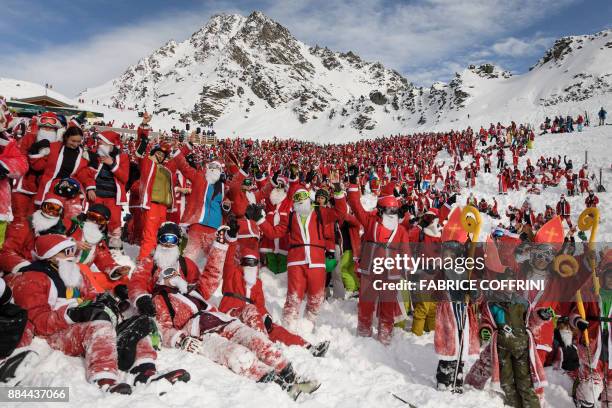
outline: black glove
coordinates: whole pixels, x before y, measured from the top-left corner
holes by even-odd
[[[273,323],[272,319],[269,314],[268,316],[267,313],[264,318],[264,325],[268,333],[271,332]]]
[[[121,285],[117,285],[114,289],[114,294],[118,299],[123,300],[127,300],[128,298],[128,290],[127,285],[123,284],[119,284]]]
[[[409,209],[409,205],[406,203],[404,203],[400,208],[398,214],[400,219],[403,218],[406,213],[408,213]]]
[[[41,149],[44,148],[50,148],[50,144],[49,140],[45,139],[43,139],[32,144],[29,150],[28,151],[29,154],[38,154]]]
[[[261,180],[263,178],[264,174],[260,169],[259,171],[259,167],[255,173],[255,175],[256,179]]]
[[[576,327],[582,332],[588,328],[588,322],[585,320],[581,318],[578,318],[575,322]]]
[[[0,180],[5,179],[9,173],[8,169],[7,168],[0,164]]]
[[[89,152],[89,167],[96,169],[99,167],[99,156],[97,152],[96,153],[92,152]]]
[[[333,251],[327,250],[326,249],[325,254],[326,259],[335,259],[335,252]]]
[[[82,322],[86,322],[100,320],[111,321],[110,317],[106,311],[103,305],[89,302],[91,303],[84,303],[77,307],[69,308],[66,313],[71,320],[78,323]]]
[[[252,161],[250,156],[247,156],[243,161],[242,170],[246,173],[248,174],[250,172],[251,168]]]
[[[338,194],[342,193],[342,188],[340,183],[334,183],[334,193],[338,193]]]
[[[280,175],[280,170],[279,172],[278,170],[274,172],[272,179],[272,183],[275,185],[277,184],[277,180],[279,175]]]
[[[156,310],[154,304],[153,304],[151,296],[141,296],[136,302],[136,306],[140,314],[141,314],[153,317],[156,315]]]
[[[110,292],[105,292],[97,295],[96,300],[92,303],[95,305],[106,307],[112,311],[116,315],[118,315],[120,311],[118,301],[113,296]]]
[[[246,209],[245,214],[246,218],[253,221],[258,222],[263,216],[261,209],[257,204],[249,204]]]
[[[359,171],[358,167],[356,165],[352,165],[348,167],[348,174],[349,182],[352,184],[357,184],[357,180]]]
[[[137,154],[141,156],[145,153],[149,140],[147,136],[142,135],[140,138],[138,147],[137,148]]]
[[[298,168],[296,164],[291,164],[289,168],[290,174],[289,172],[291,180],[292,179],[295,179],[297,176],[298,172]]]
[[[239,230],[239,225],[235,217],[233,215],[228,218],[228,222],[227,224],[229,228],[228,232],[227,230],[227,235],[232,238],[236,238]]]
[[[537,311],[538,315],[542,320],[547,321],[551,320],[554,315],[554,310],[553,312],[552,308],[548,307],[549,308],[541,309],[540,309]]]

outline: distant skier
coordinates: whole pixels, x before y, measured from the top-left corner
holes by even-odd
[[[598,113],[599,122],[599,126],[603,126],[605,124],[605,120],[607,115],[607,111],[604,110],[603,105]]]

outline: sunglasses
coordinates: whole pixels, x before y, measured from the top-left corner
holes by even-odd
[[[76,246],[71,246],[69,247],[68,247],[63,250],[63,254],[68,257],[72,257],[75,255],[76,251]]]
[[[211,163],[207,165],[207,168],[211,170],[217,170],[221,171],[222,169],[220,165]]]
[[[161,235],[158,239],[158,243],[165,246],[172,246],[177,245],[179,241],[179,237],[177,235],[168,233]]]
[[[105,226],[108,222],[108,221],[103,215],[93,212],[88,212],[87,215],[87,220],[91,221],[95,223],[100,226]]]
[[[552,253],[548,252],[536,252],[534,255],[535,260],[542,260],[547,262],[548,263],[552,262],[553,258],[554,260],[554,256]]]
[[[41,209],[44,214],[54,217],[59,217],[63,209],[63,207],[59,204],[51,202],[45,202],[41,205]]]
[[[297,202],[300,202],[310,198],[310,194],[308,192],[304,191],[299,191],[301,192],[298,192],[293,195],[293,200]]]
[[[259,265],[259,261],[257,258],[247,257],[246,258],[242,258],[241,263],[242,266],[254,267]]]

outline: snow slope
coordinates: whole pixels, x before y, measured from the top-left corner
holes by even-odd
[[[82,359],[67,357],[49,348],[43,340],[36,339],[33,346],[42,356],[40,366],[22,382],[26,386],[70,386],[71,400],[69,406],[80,406],[110,408],[128,405],[132,408],[179,407],[223,407],[248,408],[268,406],[280,407],[405,407],[402,403],[391,396],[391,391],[421,408],[456,407],[503,407],[501,398],[488,392],[466,391],[462,396],[436,391],[434,378],[437,360],[433,348],[433,334],[418,337],[396,328],[391,346],[385,347],[373,339],[356,337],[356,300],[331,300],[324,304],[316,329],[312,332],[304,321],[301,325],[301,333],[311,342],[330,339],[332,343],[328,355],[322,359],[314,359],[304,350],[297,347],[283,348],[299,372],[322,381],[322,387],[314,394],[293,402],[275,385],[256,384],[206,360],[202,357],[166,349],[160,352],[158,366],[160,370],[181,367],[188,369],[193,377],[190,383],[177,385],[170,391],[161,384],[138,387],[132,397],[109,395],[86,383]],[[610,170],[610,148],[603,148],[612,144],[612,134],[606,126],[589,129],[581,134],[546,135],[536,139],[534,150],[527,155],[533,160],[541,155],[547,156],[553,153],[568,154],[576,165],[582,161],[583,149],[588,149],[591,169],[604,167],[604,182],[612,177]],[[546,389],[546,400],[551,408],[568,408],[573,406],[569,393],[571,382],[564,374],[547,369],[550,385]],[[279,321],[286,291],[286,275],[274,276],[265,269],[262,275],[270,312]],[[612,239],[609,221],[611,216],[612,203],[609,193],[599,194],[603,211],[600,227],[600,241]],[[476,196],[490,198],[496,191],[496,182],[491,175],[481,175],[474,190]],[[556,203],[562,187],[546,190],[541,196],[531,196],[530,200],[536,211],[543,211],[545,203]],[[521,203],[525,197],[523,193],[512,193],[506,197],[499,198],[501,211],[507,203]],[[576,210],[584,207],[581,197],[569,198],[576,218]],[[48,403],[35,406],[60,407],[60,403]],[[484,232],[492,222],[486,214]],[[8,407],[22,407],[22,404],[4,404]],[[169,392],[163,396],[157,396],[162,389]],[[466,197],[464,192],[459,200],[462,205]],[[131,248],[130,253],[136,254],[136,248]]]

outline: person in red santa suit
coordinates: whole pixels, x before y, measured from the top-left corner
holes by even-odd
[[[587,208],[596,207],[598,207],[597,206],[599,202],[599,197],[595,196],[594,192],[591,188],[587,197],[586,199],[585,197],[585,204]]]
[[[78,250],[76,256],[83,272],[87,275],[95,290],[100,293],[112,289],[118,285],[127,284],[128,280],[127,276],[131,268],[127,265],[119,265],[114,259],[106,243],[106,232],[112,218],[111,212],[104,204],[91,204],[87,212],[74,219],[66,234],[76,240]],[[90,265],[95,265],[99,272],[91,272]]]
[[[71,126],[63,133],[63,142],[54,142],[49,145],[49,154],[39,151],[39,157],[33,159],[30,155],[31,165],[32,169],[42,172],[37,193],[34,200],[35,205],[40,205],[48,192],[52,191],[52,187],[55,180],[59,180],[70,177],[76,178],[84,187],[88,188],[93,185],[92,170],[89,166],[88,158],[81,146],[83,136],[83,132],[79,127]]]
[[[395,256],[388,254],[388,250],[397,252],[401,244],[410,242],[409,234],[405,227],[400,224],[400,205],[398,199],[385,187],[378,198],[376,211],[370,212],[365,210],[360,200],[361,196],[360,189],[356,182],[359,171],[357,166],[353,165],[348,168],[349,184],[346,198],[340,188],[340,184],[335,185],[335,207],[341,215],[347,213],[347,202],[359,222],[364,228],[365,232],[362,239],[360,262],[358,270],[360,279],[359,294],[357,335],[367,337],[372,337],[372,325],[374,310],[377,309],[378,323],[378,340],[385,345],[390,344],[392,336],[395,317],[400,314],[397,296],[390,293],[380,293],[374,290],[371,260],[375,257],[370,253],[383,250],[382,256]],[[389,270],[388,279],[395,279]]]
[[[563,219],[567,222],[568,226],[572,227],[571,216],[571,209],[570,204],[566,199],[564,194],[561,194],[560,199],[557,203],[556,206],[556,215],[560,216]]]
[[[151,118],[149,114],[145,113],[142,124],[138,128],[139,144],[136,154],[139,159],[140,180],[138,184],[140,202],[137,204],[142,210],[142,238],[138,260],[148,257],[155,247],[157,231],[162,223],[166,222],[168,212],[175,212],[174,195],[174,188],[176,184],[176,166],[175,161],[171,159],[172,148],[168,143],[163,142],[151,149],[149,154],[145,155],[149,141],[150,126],[148,124]]]
[[[4,241],[7,224],[13,220],[13,213],[11,203],[11,186],[12,180],[21,178],[28,170],[28,162],[26,157],[20,150],[16,142],[8,135],[3,126],[6,123],[7,119],[3,117],[3,104],[4,100],[0,98],[0,244]]]
[[[68,355],[85,357],[87,380],[110,392],[126,394],[131,394],[131,388],[128,384],[119,382],[118,361],[115,327],[117,317],[113,311],[103,303],[96,301],[90,282],[82,276],[74,257],[76,250],[76,244],[74,240],[58,234],[48,234],[37,238],[35,245],[36,260],[24,272],[13,279],[11,284],[15,303],[28,311],[28,318],[34,324],[35,335],[44,338],[50,346]],[[140,351],[141,356],[147,355],[151,358],[155,358],[155,352],[148,342],[149,347],[141,346]]]
[[[14,274],[20,271],[20,269],[28,266],[32,261],[32,253],[36,237],[47,234],[64,234],[66,230],[62,199],[52,194],[48,194],[40,208],[33,213],[30,218],[23,220],[19,219],[12,222],[7,229],[6,240],[0,252],[0,270],[8,274]]]
[[[122,248],[121,235],[121,219],[122,207],[128,204],[125,186],[129,177],[129,157],[123,153],[120,135],[112,131],[103,131],[97,134],[97,149],[95,154],[91,154],[92,163],[97,163],[96,172],[94,176],[95,184],[87,188],[87,197],[90,202],[104,205],[109,210],[111,215],[108,226],[109,247],[118,249]]]
[[[584,164],[581,169],[580,168],[578,175],[580,194],[587,192],[589,189],[588,168],[587,164]]]
[[[41,157],[49,151],[50,143],[58,140],[58,132],[62,126],[56,114],[52,112],[44,112],[40,116],[32,118],[30,125],[25,134],[19,141],[19,147],[22,153],[28,156],[29,163]],[[14,187],[11,199],[15,220],[24,220],[34,212],[34,196],[38,190],[38,181],[42,172],[34,169],[30,167],[24,175],[18,179]]]
[[[166,222],[160,229],[154,255],[141,261],[128,288],[129,297],[141,313],[156,316],[164,345],[203,355],[215,362],[225,366],[236,373],[260,382],[275,381],[293,393],[316,389],[313,383],[299,384],[291,364],[266,336],[228,315],[219,311],[208,301],[218,286],[226,257],[227,249],[225,238],[227,227],[221,227],[217,232],[203,273],[199,274],[194,263],[187,258],[181,258],[178,246],[182,230],[175,224]]]
[[[231,316],[236,317],[246,325],[267,335],[270,340],[288,345],[297,345],[309,349],[315,357],[323,357],[327,351],[329,345],[328,341],[313,345],[309,343],[300,336],[290,332],[280,325],[274,323],[270,314],[266,308],[266,304],[262,281],[259,277],[259,255],[257,249],[245,248],[240,248],[240,264],[236,264],[234,260],[237,244],[230,243],[226,261],[230,267],[224,266],[222,291],[223,297],[219,306],[219,310]],[[231,231],[231,227],[227,234],[229,241],[238,231]]]
[[[314,324],[321,306],[324,300],[326,279],[325,261],[326,244],[329,237],[325,226],[328,222],[318,207],[313,207],[310,197],[310,193],[304,188],[297,188],[293,196],[293,210],[285,220],[281,220],[281,224],[274,226],[266,221],[264,212],[257,205],[250,205],[246,212],[246,218],[256,221],[264,235],[269,239],[284,238],[288,240],[288,290],[283,312],[283,325],[290,330],[294,329],[303,298],[307,295],[305,317]]]
[[[271,225],[276,226],[280,224],[282,219],[286,219],[291,211],[292,203],[291,198],[292,192],[295,188],[290,188],[289,181],[286,177],[276,174],[272,179],[272,183],[275,185],[266,200],[266,219]],[[269,239],[264,236],[261,241],[260,250],[261,254],[265,257],[267,267],[275,274],[285,272],[286,268],[288,248],[286,241],[279,238]]]

